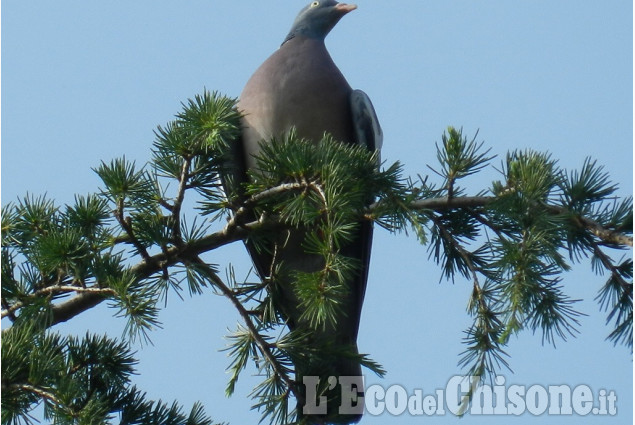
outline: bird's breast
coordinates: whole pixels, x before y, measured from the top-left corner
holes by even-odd
[[[288,133],[292,128],[296,129],[298,136],[312,140],[320,140],[326,131],[337,139],[351,144],[354,140],[349,100],[352,89],[331,58],[323,43],[315,40],[293,39],[285,44],[261,65],[247,83],[239,99],[238,108],[243,114],[243,142],[249,155],[257,154],[259,142]],[[249,168],[254,165],[247,163]]]

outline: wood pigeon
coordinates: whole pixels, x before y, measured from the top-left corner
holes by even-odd
[[[313,1],[301,10],[281,46],[257,69],[244,88],[236,106],[243,116],[241,141],[235,152],[239,170],[253,170],[257,167],[254,156],[259,154],[262,145],[295,129],[297,137],[318,142],[327,132],[342,143],[363,145],[371,151],[377,151],[381,148],[382,134],[372,103],[364,92],[352,89],[333,61],[325,46],[325,37],[344,15],[354,10],[358,6],[329,0]],[[306,342],[308,348],[329,345],[336,347],[347,347],[350,353],[358,354],[356,342],[369,265],[372,237],[372,223],[364,220],[358,224],[358,233],[354,239],[340,250],[341,254],[356,259],[360,265],[358,272],[349,282],[341,312],[337,313],[336,324],[325,329],[311,329],[303,321],[298,300],[293,290],[293,271],[314,272],[322,270],[324,263],[321,257],[304,253],[303,246],[305,232],[299,229],[292,229],[267,240],[267,249],[257,249],[253,242],[245,242],[260,278],[272,280],[275,306],[283,315],[290,329],[310,330]],[[359,362],[345,355],[326,354],[320,359],[320,353],[309,357],[319,359],[307,362],[294,359],[297,387],[304,392],[303,376],[317,376],[324,385],[330,377],[351,376],[362,377]],[[338,384],[329,390],[329,403],[326,415],[321,409],[313,410],[307,406],[320,404],[318,400],[307,400],[306,405],[298,405],[298,414],[310,423],[351,423],[360,420],[364,403],[359,403],[351,412],[338,412],[342,387]],[[282,264],[283,272],[270,277],[277,264]],[[246,181],[246,173],[237,179]],[[363,395],[362,385],[356,390]]]

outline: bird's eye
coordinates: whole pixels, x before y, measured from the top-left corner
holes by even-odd
[[[319,1],[313,1],[311,4],[312,9],[314,7],[320,6],[318,5],[320,4]]]

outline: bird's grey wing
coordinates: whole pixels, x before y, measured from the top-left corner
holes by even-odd
[[[374,108],[368,96],[362,90],[353,90],[350,100],[353,125],[358,144],[365,146],[372,151],[380,151],[383,143],[383,132],[380,125]]]
[[[379,154],[383,141],[383,133],[373,106],[368,96],[362,90],[353,90],[350,97],[351,115],[357,144],[365,147],[369,150],[378,153],[378,167],[379,165]],[[373,222],[366,220],[359,222],[360,230],[357,237],[347,246],[343,250],[343,254],[360,260],[360,267],[354,290],[357,306],[355,328],[355,338],[357,334],[369,271],[372,244]]]

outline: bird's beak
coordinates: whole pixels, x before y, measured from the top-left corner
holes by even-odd
[[[335,6],[335,10],[336,10],[342,13],[342,15],[343,15],[352,11],[356,9],[358,5],[353,4],[339,3]]]

